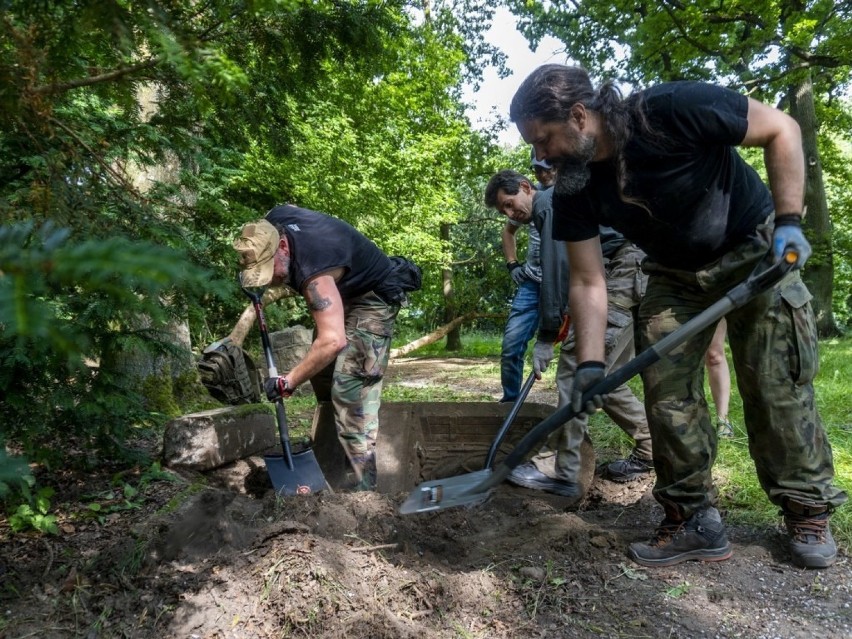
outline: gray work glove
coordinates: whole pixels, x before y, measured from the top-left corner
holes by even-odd
[[[797,214],[785,214],[776,216],[772,244],[774,257],[776,262],[781,260],[787,250],[793,250],[797,255],[796,267],[801,269],[811,254],[812,250],[801,229],[801,216]]]
[[[547,370],[549,364],[554,356],[554,343],[537,340],[533,349],[533,368],[536,379],[540,380],[543,372]]]
[[[587,361],[578,365],[575,373],[571,396],[571,407],[578,417],[586,417],[595,412],[603,406],[605,396],[595,395],[583,405],[583,396],[586,391],[605,378],[605,363],[598,361]]]
[[[523,263],[515,262],[511,263],[507,265],[508,270],[509,268],[510,275],[515,284],[519,286],[527,280],[526,275]]]

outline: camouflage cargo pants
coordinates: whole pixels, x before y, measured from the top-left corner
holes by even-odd
[[[607,264],[607,287],[609,303],[605,347],[605,362],[608,371],[619,369],[634,356],[634,324],[632,310],[637,307],[642,297],[647,279],[639,267],[645,254],[631,244],[626,244]],[[575,419],[566,423],[556,434],[556,446],[545,445],[532,460],[540,472],[553,478],[576,483],[581,469],[580,449],[588,424],[588,419]],[[603,411],[634,441],[634,452],[639,458],[648,459],[652,457],[651,438],[644,406],[627,385],[623,385],[608,395]],[[577,365],[573,329],[560,349],[557,371],[558,406],[568,405]]]
[[[388,364],[394,325],[400,306],[388,304],[375,293],[371,292],[344,302],[345,327],[348,344],[332,365],[311,380],[318,400],[331,400],[335,410],[335,422],[339,440],[356,473],[358,481],[362,481],[362,471],[375,472],[375,448],[379,425],[378,418],[384,374]]]
[[[742,402],[750,452],[760,483],[772,503],[783,507],[787,499],[802,503],[836,506],[846,501],[846,495],[832,484],[834,473],[831,448],[815,407],[813,380],[818,368],[816,328],[808,292],[797,271],[786,276],[779,284],[726,316],[730,346]],[[704,395],[704,354],[715,330],[712,326],[643,372],[647,414],[650,422],[657,482],[653,493],[671,519],[680,519],[714,503],[717,496],[711,473],[717,453],[717,437]],[[749,275],[770,247],[772,226],[759,226],[753,237],[702,270],[692,272],[669,269],[648,261],[643,268],[651,277],[638,315],[643,349],[653,345],[688,321]]]

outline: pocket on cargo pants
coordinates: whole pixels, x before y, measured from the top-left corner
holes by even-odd
[[[370,379],[381,379],[388,362],[394,322],[394,318],[383,320],[372,318],[358,318],[351,329],[347,331],[348,347],[338,372],[355,377]]]
[[[783,287],[780,293],[784,303],[785,310],[789,315],[792,328],[791,342],[787,345],[789,355],[790,377],[798,385],[808,384],[814,380],[819,368],[818,355],[818,348],[816,340],[817,334],[814,315],[810,307],[811,294],[801,279],[797,278]]]

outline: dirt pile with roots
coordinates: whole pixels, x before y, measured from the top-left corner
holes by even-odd
[[[259,498],[226,490],[205,478],[181,474],[179,481],[151,484],[143,505],[85,521],[66,519],[59,537],[11,536],[5,524],[0,532],[0,594],[2,639],[88,637],[256,638],[277,637],[379,638],[658,637],[840,638],[852,636],[852,564],[844,555],[830,571],[804,571],[791,566],[781,526],[756,528],[728,526],[735,553],[729,561],[650,570],[632,564],[624,553],[629,542],[647,538],[663,514],[651,496],[652,478],[622,485],[596,478],[582,503],[502,484],[481,506],[402,516],[397,510],[407,494],[327,493],[276,500],[270,492]],[[114,489],[114,476],[107,469],[84,476],[66,475],[54,500],[60,510],[78,511],[90,496]],[[420,377],[425,380],[439,370],[431,359]],[[409,366],[407,381],[419,379]]]

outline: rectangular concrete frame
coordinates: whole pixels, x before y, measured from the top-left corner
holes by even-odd
[[[377,491],[388,494],[409,491],[423,481],[454,476],[482,469],[492,441],[511,409],[511,405],[492,402],[383,402],[379,416],[380,429],[377,445]],[[316,457],[330,485],[335,489],[345,486],[348,464],[337,438],[332,405],[329,401],[318,404],[314,417],[312,435]],[[496,457],[497,464],[528,431],[555,410],[555,406],[528,402],[521,407]],[[591,477],[594,471],[594,454],[588,438],[581,451],[583,459],[583,474]]]

